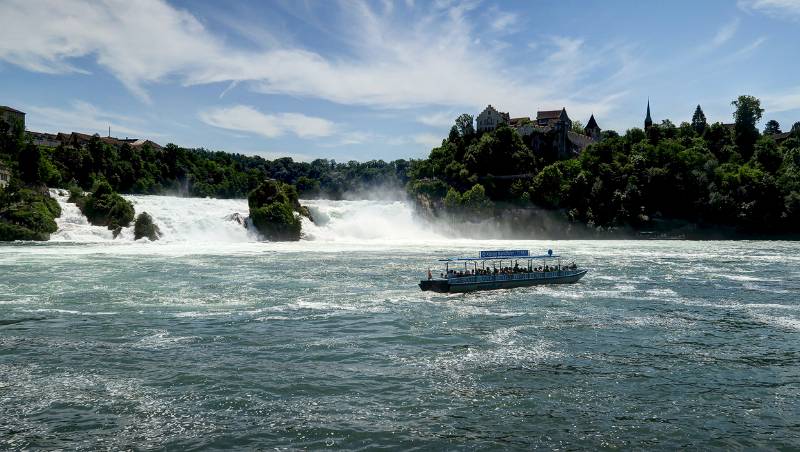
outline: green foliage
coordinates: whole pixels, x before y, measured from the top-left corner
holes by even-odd
[[[506,175],[532,172],[535,168],[536,160],[532,150],[526,146],[517,132],[506,125],[502,125],[490,133],[483,134],[479,140],[468,147],[464,156],[464,166],[471,173],[479,176],[492,175]]]
[[[50,234],[56,232],[57,228],[55,220],[62,212],[56,200],[50,198],[46,191],[37,191],[32,189],[9,186],[6,190],[0,191],[0,241],[19,240],[48,240]]]
[[[457,118],[455,122],[455,126],[458,132],[459,136],[463,139],[467,139],[475,134],[474,124],[474,120],[473,116],[468,114],[464,113]]]
[[[702,109],[700,105],[698,104],[692,118],[691,126],[697,134],[701,134],[702,135],[707,127],[707,123],[706,118]]]
[[[295,211],[307,214],[307,210],[299,204],[297,189],[291,185],[275,180],[266,180],[248,195],[248,203],[250,211],[250,217],[254,225],[261,235],[270,240],[284,241],[289,240],[299,240],[301,231],[301,221],[294,213]]]
[[[765,135],[773,135],[782,133],[780,127],[779,123],[775,120],[769,120],[765,125],[765,127],[763,133]]]
[[[250,209],[250,217],[257,230],[266,238],[273,241],[295,241],[300,239],[301,227],[300,219],[295,216],[290,206],[284,203],[276,202],[263,207],[253,208]]]
[[[299,203],[297,190],[294,186],[275,180],[266,180],[248,195],[248,204],[251,209],[274,203],[288,204],[291,208],[299,208]]]
[[[490,208],[494,205],[487,195],[484,187],[480,184],[476,184],[462,194],[452,188],[449,189],[445,197],[444,202],[445,207],[452,212],[477,217],[481,217],[487,214]]]
[[[23,182],[27,184],[37,184],[41,182],[40,168],[41,166],[41,153],[38,147],[32,144],[28,144],[18,155],[18,165],[20,177]]]
[[[800,230],[800,135],[776,143],[771,136],[761,137],[755,126],[763,114],[758,99],[743,95],[734,102],[736,125],[731,127],[718,123],[708,125],[700,107],[696,108],[692,123],[684,122],[677,128],[669,119],[644,131],[632,128],[623,135],[604,133],[603,140],[588,147],[576,158],[543,165],[548,157],[533,154],[513,130],[503,126],[470,140],[447,140],[432,150],[428,159],[412,162],[408,190],[439,199],[448,211],[467,211],[467,192],[479,182],[485,199],[477,204],[486,208],[494,203],[510,201],[517,205],[534,204],[545,208],[561,210],[566,218],[602,228],[630,225],[639,228],[657,228],[674,221],[710,226],[727,225],[744,232],[797,234]]]
[[[122,227],[127,227],[134,219],[134,209],[132,204],[115,192],[107,181],[103,180],[99,180],[93,187],[92,192],[85,199],[82,206],[78,204],[84,214],[92,225],[106,226],[111,230],[117,230]]]
[[[743,95],[731,103],[736,109],[734,113],[735,125],[735,141],[740,150],[740,154],[746,159],[749,159],[752,154],[755,143],[759,137],[759,133],[756,127],[762,116],[764,110],[761,107],[760,102],[756,97]]]
[[[137,216],[134,225],[134,239],[138,240],[145,237],[152,241],[158,240],[160,238],[161,234],[159,227],[154,223],[152,217],[147,212],[143,212]]]

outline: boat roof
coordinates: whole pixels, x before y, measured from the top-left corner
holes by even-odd
[[[526,259],[535,259],[558,258],[561,256],[552,253],[552,250],[548,250],[547,254],[535,256],[531,255],[528,250],[484,250],[479,252],[479,257],[452,257],[439,259],[440,262],[474,261],[499,260],[517,259],[521,258]]]

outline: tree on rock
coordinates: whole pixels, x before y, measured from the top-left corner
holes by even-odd
[[[161,236],[160,228],[153,222],[152,217],[147,212],[143,212],[138,215],[134,224],[134,235],[135,241],[145,237],[152,241],[158,240]]]
[[[300,239],[301,231],[301,222],[299,216],[295,212],[302,213],[306,210],[300,205],[296,188],[291,185],[275,180],[267,180],[249,194],[248,201],[250,212],[250,217],[256,229],[266,238],[273,241],[296,241]]]
[[[101,226],[106,226],[111,230],[118,234],[121,228],[129,226],[134,219],[134,209],[132,204],[123,198],[113,190],[109,183],[104,180],[101,180],[95,183],[91,194],[86,197],[82,207],[80,203],[77,204],[82,210],[91,224]]]

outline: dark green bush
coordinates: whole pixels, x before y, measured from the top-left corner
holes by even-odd
[[[295,241],[300,239],[301,229],[301,223],[289,206],[283,203],[273,203],[266,206],[253,209],[250,210],[250,216],[253,223],[256,228],[263,236],[269,240],[278,241]]]
[[[93,188],[92,193],[86,197],[82,211],[92,225],[107,226],[111,230],[117,230],[122,227],[127,227],[134,219],[135,212],[132,204],[123,198],[112,189],[108,182],[102,180],[97,182]]]

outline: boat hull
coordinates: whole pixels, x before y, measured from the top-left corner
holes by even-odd
[[[554,272],[543,274],[498,275],[444,279],[430,280],[422,280],[419,285],[421,290],[442,293],[456,293],[524,287],[552,284],[568,284],[578,282],[589,270],[585,270]]]

